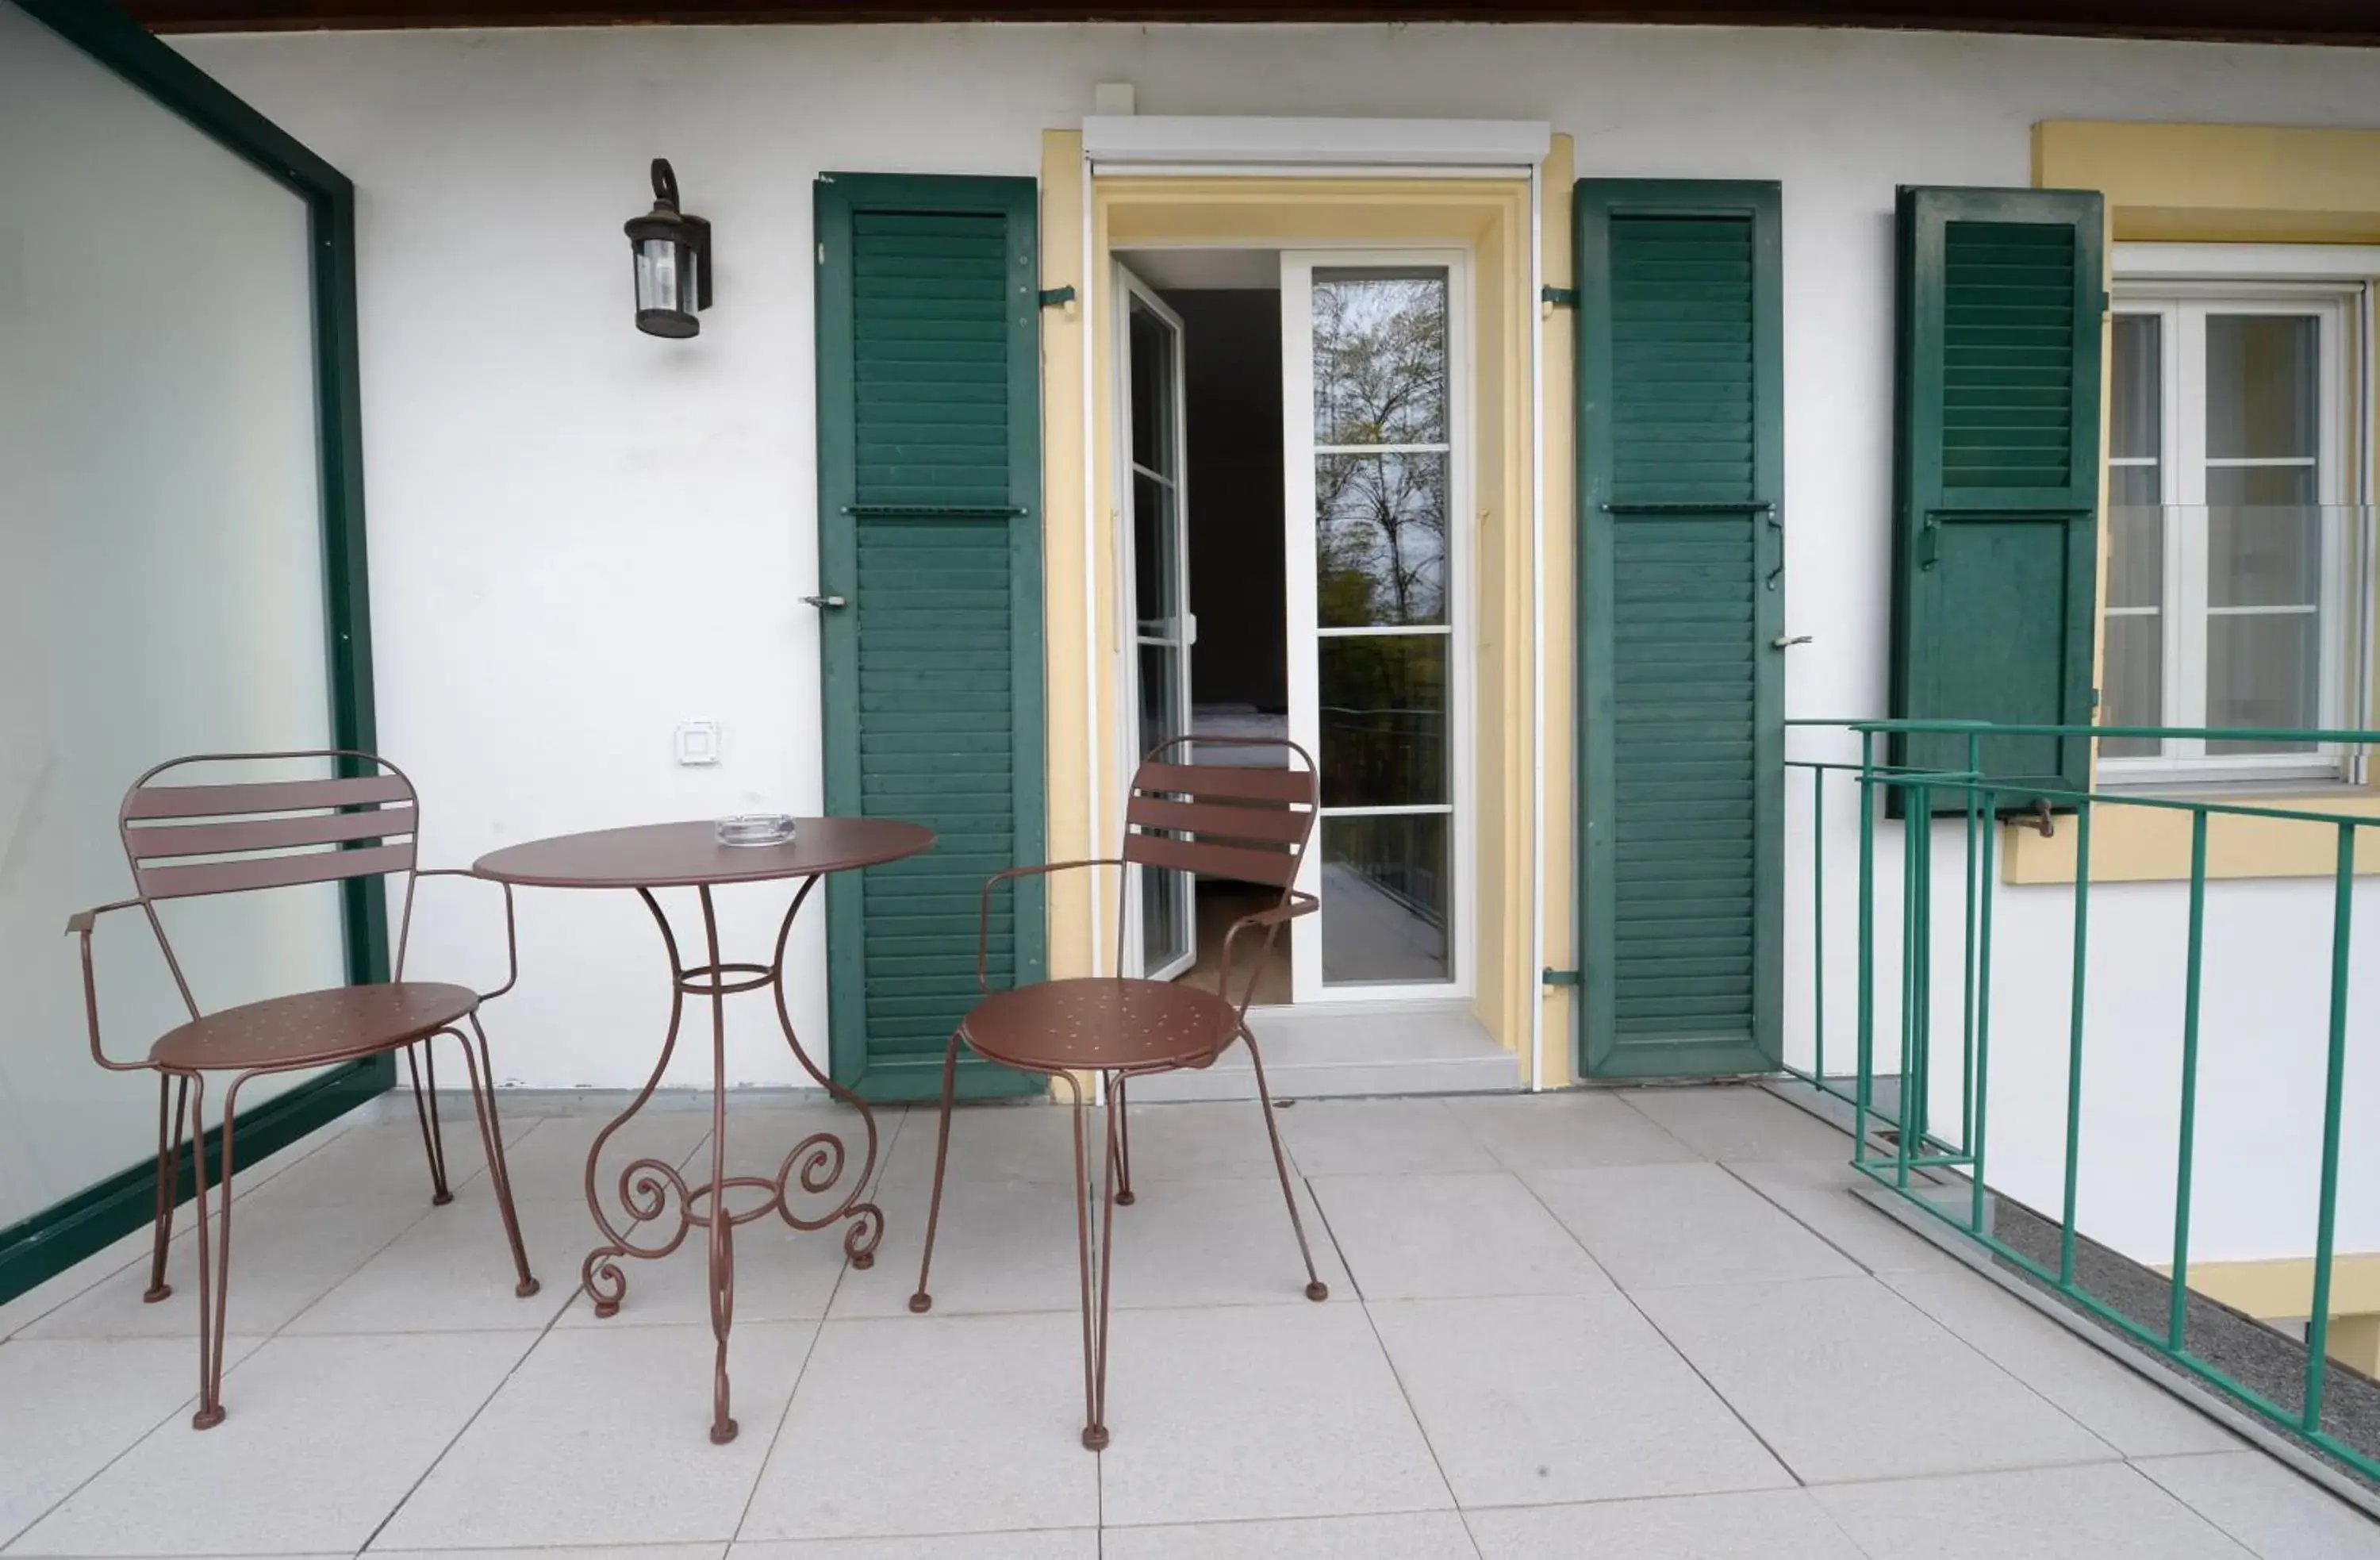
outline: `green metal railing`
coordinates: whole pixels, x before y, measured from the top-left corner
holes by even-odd
[[[1790,721],[1788,725],[1852,733],[1860,745],[1857,762],[1788,759],[1786,768],[1811,774],[1812,1066],[1785,1069],[1853,1111],[1855,1168],[1922,1211],[2277,1426],[2367,1475],[2380,1479],[2380,1459],[2324,1428],[2349,1021],[2352,896],[2359,831],[2380,829],[2380,819],[2316,807],[2058,789],[1994,777],[1987,761],[1994,738],[2191,738],[2321,744],[2351,750],[2380,746],[2380,732],[2006,725],[1964,721]],[[2326,1038],[2312,1297],[2301,1405],[2292,1408],[2240,1380],[2191,1347],[2188,1275],[2197,1137],[2209,825],[2217,817],[2277,820],[2334,835]],[[2179,1050],[2180,1091],[2169,1305],[2160,1325],[2150,1325],[2091,1291],[2078,1277],[2078,1225],[2089,958],[2093,814],[2103,808],[2159,809],[2189,815],[2190,863]],[[2058,809],[2075,841],[2062,1176],[2054,1261],[2011,1245],[1996,1226],[1986,1164],[1998,823],[2008,804]],[[1828,782],[1855,787],[1858,822],[1855,1064],[1851,1089],[1827,1068],[1827,812]],[[1937,832],[1962,835],[1964,863],[1960,958],[1957,1119],[1935,1121],[1935,859]],[[1897,795],[1900,818],[1934,823],[1902,830],[1898,1054],[1887,1074],[1896,1091],[1888,1108],[1879,1097],[1876,884],[1879,810]],[[1879,743],[1911,736],[1966,738],[1964,769],[1926,769],[1878,762]],[[1956,811],[1936,806],[1946,794],[1958,799]]]

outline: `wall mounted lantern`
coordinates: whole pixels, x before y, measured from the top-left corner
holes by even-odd
[[[666,159],[655,158],[650,170],[655,203],[650,213],[632,219],[624,225],[634,254],[638,329],[649,335],[673,338],[692,337],[700,331],[697,311],[710,307],[712,300],[710,224],[707,219],[681,213],[674,173]]]

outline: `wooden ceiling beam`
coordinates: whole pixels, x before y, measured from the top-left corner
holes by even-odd
[[[123,0],[137,20],[159,32],[345,29],[490,28],[659,24],[784,24],[958,22],[1606,22],[1684,25],[1841,27],[2380,46],[2380,0],[1484,0],[1467,5],[1459,0],[1103,0],[1069,4],[1054,0]]]

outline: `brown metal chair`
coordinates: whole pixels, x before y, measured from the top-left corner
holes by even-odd
[[[1116,868],[1119,885],[1117,967],[1122,969],[1131,868],[1183,871],[1277,888],[1278,903],[1235,920],[1224,939],[1218,988],[1122,977],[1056,980],[989,994],[964,1020],[946,1051],[934,1180],[917,1289],[908,1303],[913,1313],[931,1310],[928,1283],[943,1187],[960,1044],[997,1063],[1061,1079],[1073,1103],[1087,1420],[1082,1444],[1096,1452],[1110,1444],[1104,1416],[1113,1210],[1133,1203],[1125,1107],[1126,1081],[1137,1076],[1210,1066],[1236,1041],[1246,1043],[1281,1189],[1308,1276],[1305,1298],[1324,1301],[1329,1292],[1314,1268],[1281,1143],[1257,1044],[1245,1019],[1256,981],[1283,925],[1319,903],[1293,887],[1315,823],[1318,798],[1314,762],[1302,746],[1274,739],[1196,738],[1203,748],[1267,748],[1294,756],[1295,763],[1272,768],[1167,762],[1167,755],[1194,740],[1176,737],[1148,750],[1133,779],[1121,857],[1011,869],[990,878],[983,892],[978,952],[978,984],[990,993],[986,958],[992,896],[1002,882],[1077,869]],[[1099,1073],[1107,1089],[1105,1190],[1095,1266],[1087,1124],[1090,1100],[1082,1078]],[[1231,999],[1233,946],[1251,929],[1262,930],[1264,942],[1236,1005]]]
[[[73,915],[67,931],[79,939],[92,1057],[110,1071],[154,1070],[161,1076],[153,1251],[146,1302],[164,1300],[182,1133],[204,1144],[204,1073],[230,1071],[220,1136],[220,1219],[211,1252],[207,1154],[193,1152],[198,1237],[200,1399],[192,1425],[202,1431],[220,1423],[235,1168],[234,1136],[239,1091],[252,1078],[404,1051],[437,1204],[450,1203],[431,1042],[451,1034],[462,1046],[490,1175],[518,1275],[517,1296],[537,1294],[513,1203],[479,1006],[510,989],[518,971],[510,889],[504,888],[509,978],[492,992],[403,978],[416,884],[423,877],[472,875],[456,870],[419,870],[416,863],[417,798],[410,781],[395,766],[368,752],[321,750],[282,753],[201,755],[164,762],[139,777],[121,805],[118,823],[137,896]],[[394,981],[296,993],[202,1015],[155,907],[161,901],[404,873],[406,889]],[[112,1061],[102,1043],[91,935],[100,916],[131,908],[142,911],[190,1018],[156,1040],[144,1062]],[[256,766],[298,761],[371,771],[346,777],[160,785],[160,777],[190,765]]]

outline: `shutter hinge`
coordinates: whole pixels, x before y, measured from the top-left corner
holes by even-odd
[[[1541,982],[1545,986],[1566,987],[1576,987],[1583,984],[1581,972],[1575,969],[1559,969],[1548,967],[1542,970]]]
[[[1057,287],[1040,289],[1038,293],[1038,304],[1044,308],[1071,304],[1076,300],[1076,292],[1074,286],[1068,285]]]
[[[1541,287],[1541,301],[1549,306],[1575,308],[1580,300],[1577,289],[1553,286],[1548,285]]]

